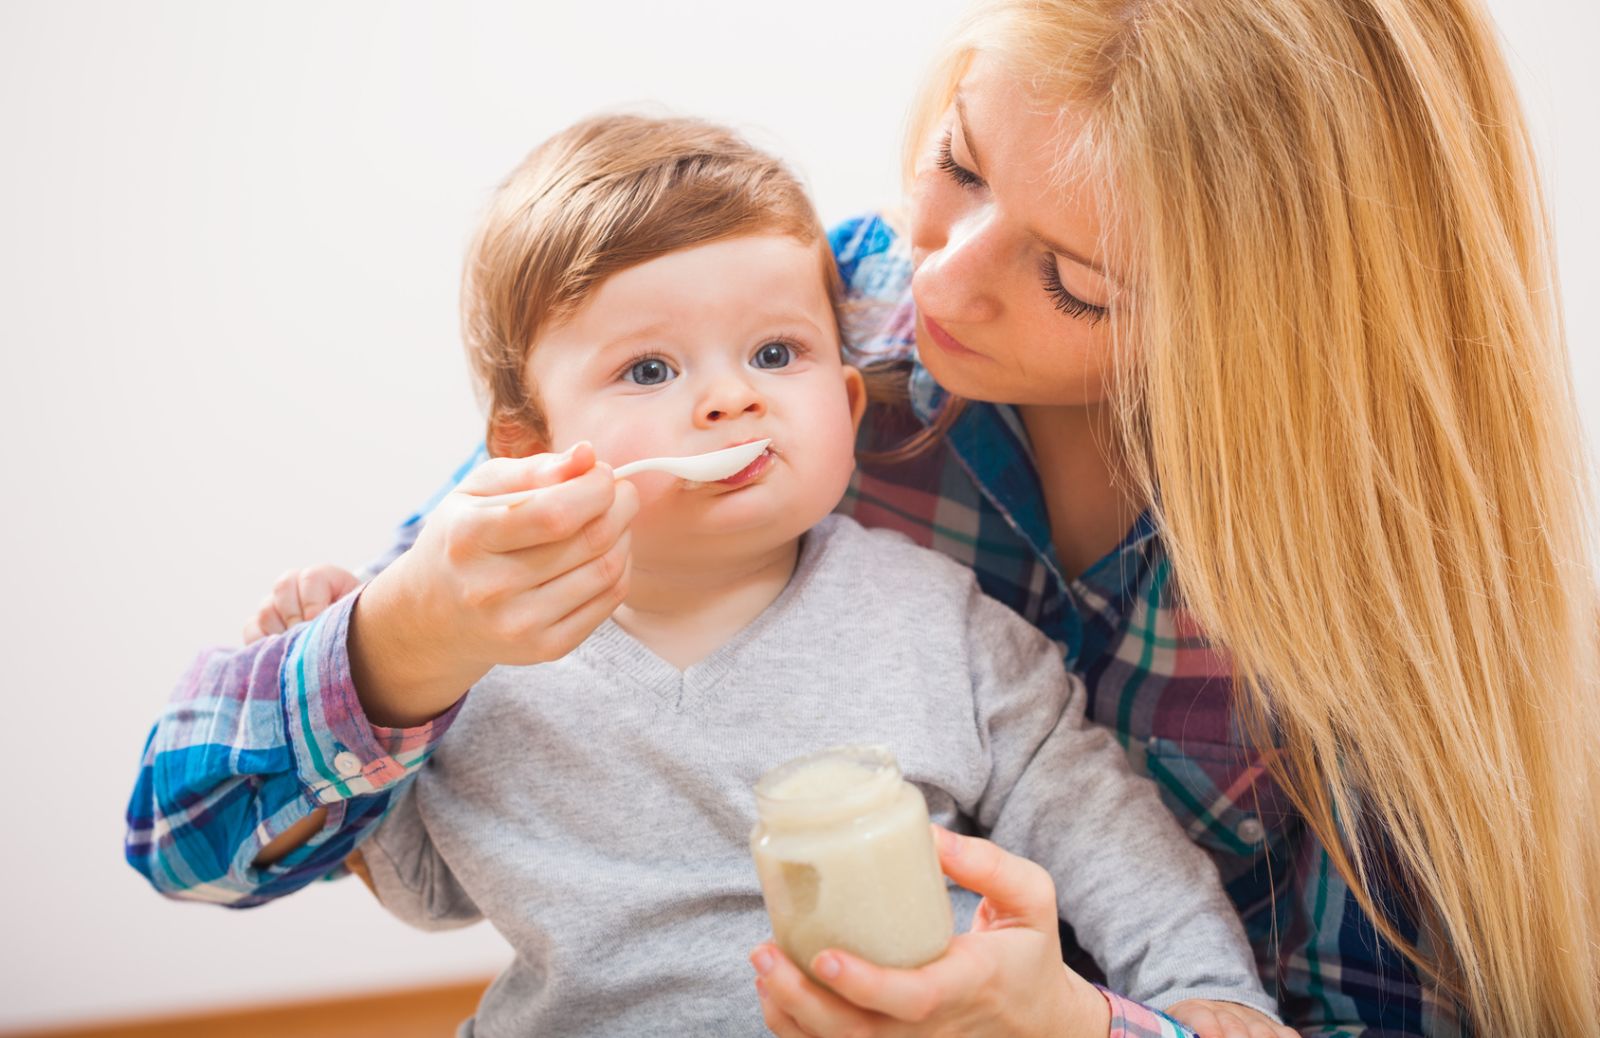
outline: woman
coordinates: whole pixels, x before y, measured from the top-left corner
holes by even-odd
[[[975,567],[985,588],[1059,640],[1090,690],[1091,706],[1219,866],[1287,1022],[1304,1034],[1571,1035],[1592,1031],[1600,1001],[1600,819],[1596,810],[1595,600],[1580,446],[1545,227],[1525,127],[1489,21],[1472,0],[987,0],[963,23],[928,84],[907,144],[913,203],[902,230],[872,219],[841,227],[835,243],[873,373],[905,402],[869,417],[873,447],[848,506],[863,523],[895,526]],[[753,954],[767,1023],[779,1035],[1028,1033],[1020,1016],[1082,980],[1061,968],[1049,879],[970,838],[945,865],[989,898],[984,926],[938,965],[899,973],[826,952],[815,986],[769,945]],[[310,613],[286,583],[268,629]],[[1217,1019],[1207,1029],[1232,1036],[1241,1024]]]
[[[986,587],[1063,642],[1090,689],[1094,716],[1113,727],[1223,873],[1288,1023],[1304,1033],[1567,1035],[1592,1032],[1600,997],[1600,828],[1596,814],[1595,606],[1580,446],[1545,225],[1526,130],[1489,20],[1473,0],[990,0],[971,13],[927,87],[907,144],[913,203],[904,242],[879,224],[854,227],[839,251],[853,285],[890,282],[897,254],[916,320],[897,344],[892,326],[865,346],[909,354],[909,397],[931,453],[865,469],[855,509],[864,522],[894,520],[977,567]],[[1041,997],[1039,964],[976,934],[959,969],[889,972],[837,955],[830,991],[810,983],[769,946],[757,952],[768,1023],[778,1035],[874,1034],[974,1032],[941,1026],[986,1003],[993,1014]],[[1015,927],[1048,928],[1050,891],[1034,878],[991,898]]]

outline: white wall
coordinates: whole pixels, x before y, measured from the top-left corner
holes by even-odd
[[[388,919],[356,884],[332,884],[244,914],[160,900],[121,859],[122,813],[147,728],[194,649],[230,640],[280,569],[319,560],[360,564],[468,449],[479,428],[456,343],[455,294],[459,260],[473,217],[491,185],[539,138],[596,107],[648,100],[744,126],[805,168],[827,219],[893,200],[901,116],[921,64],[958,9],[958,0],[570,4],[10,2],[0,3],[0,437],[5,479],[3,648],[9,744],[0,756],[0,817],[7,835],[0,863],[0,1028],[358,989],[493,972],[505,949],[487,926],[447,935],[414,934]],[[1600,178],[1594,133],[1600,89],[1590,51],[1600,20],[1586,0],[1496,0],[1545,148],[1559,230],[1579,391],[1588,410],[1600,405],[1597,208],[1587,192]]]

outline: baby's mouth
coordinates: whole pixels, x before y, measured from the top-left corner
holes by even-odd
[[[738,487],[757,481],[771,467],[780,452],[770,443],[764,451],[738,472],[722,479],[710,482],[683,481],[682,485],[683,489],[697,489],[710,486]]]

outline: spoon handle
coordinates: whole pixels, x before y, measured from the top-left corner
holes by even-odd
[[[467,502],[474,507],[514,506],[533,497],[541,488],[532,488],[526,490],[491,496],[467,496]],[[650,471],[655,467],[650,464],[654,459],[647,459],[623,466],[613,471],[614,478],[619,479],[643,471]]]

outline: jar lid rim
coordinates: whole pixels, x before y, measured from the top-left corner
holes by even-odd
[[[786,812],[824,811],[830,814],[868,805],[881,797],[886,789],[897,787],[902,776],[897,760],[887,746],[879,744],[833,746],[783,763],[766,772],[756,783],[755,791],[759,806]],[[776,796],[775,792],[785,781],[811,765],[830,759],[840,759],[862,766],[863,781],[842,794],[836,793],[820,796]]]

